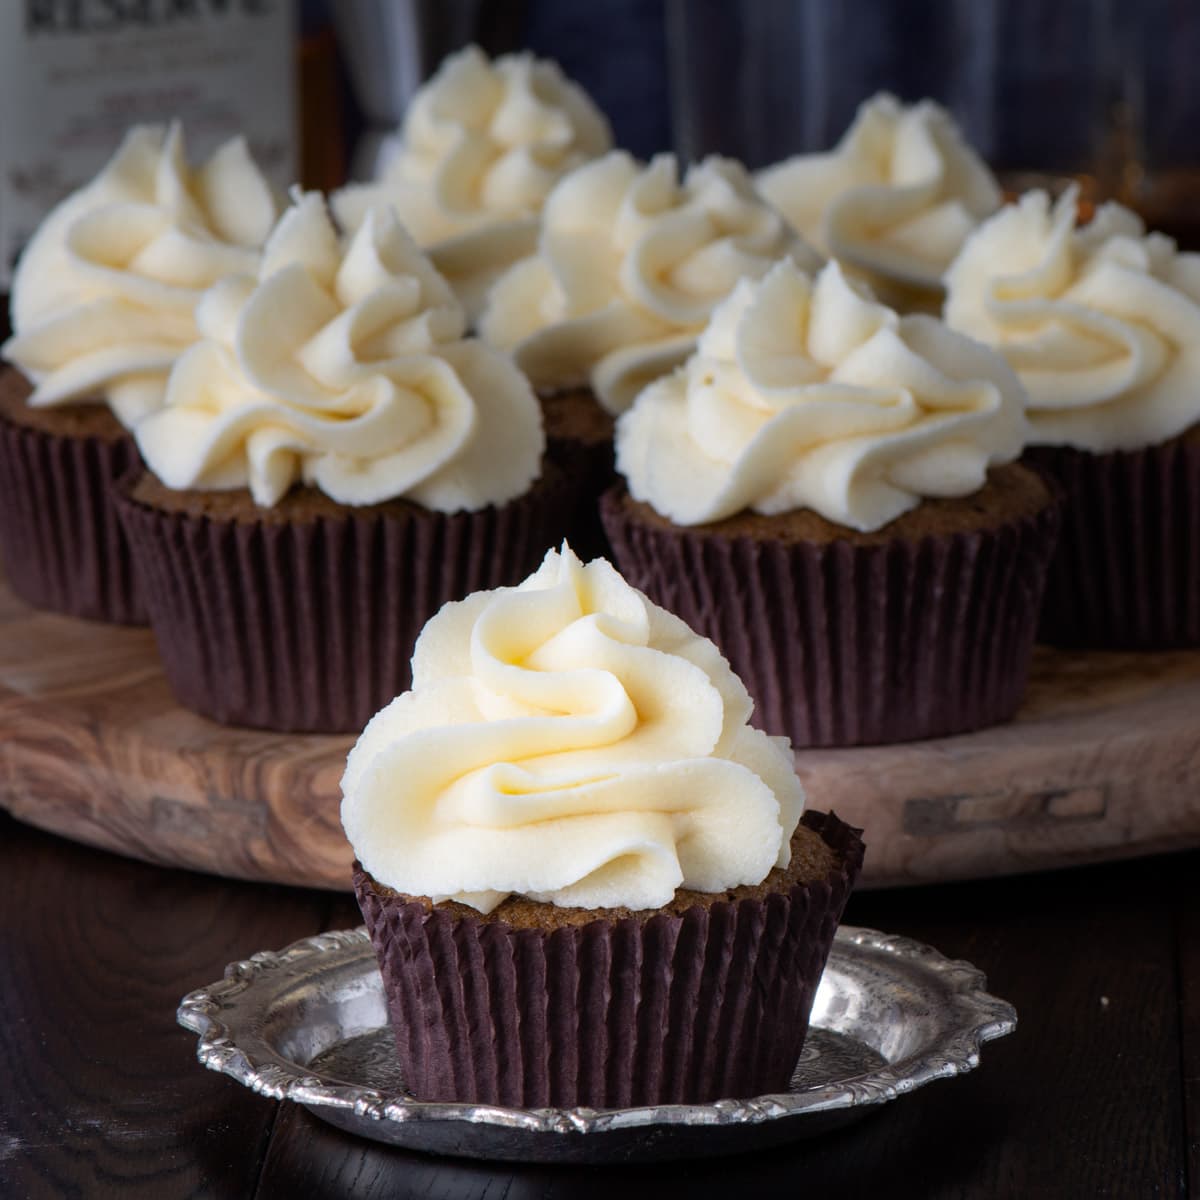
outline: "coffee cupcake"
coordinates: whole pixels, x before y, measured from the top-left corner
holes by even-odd
[[[1179,253],[1171,238],[1146,231],[1138,216],[1114,203],[1101,206],[1087,225],[1078,225],[1078,190],[1072,187],[1053,204],[1046,193],[1030,192],[988,222],[970,239],[947,274],[947,323],[997,348],[1020,378],[1029,395],[1030,446],[1025,458],[1059,483],[1067,494],[1062,535],[1049,577],[1041,636],[1063,646],[1145,649],[1200,645],[1200,592],[1195,583],[1200,556],[1200,255]]]
[[[806,268],[819,265],[819,259],[778,214],[760,199],[740,164],[713,157],[689,168],[681,180],[675,157],[663,154],[644,167],[625,152],[614,152],[564,178],[546,202],[537,254],[504,274],[491,293],[479,329],[487,341],[510,352],[537,389],[545,414],[550,455],[589,482],[596,496],[612,481],[612,421],[644,386],[684,362],[711,313],[743,277],[759,278],[780,258],[789,257]]]
[[[339,240],[320,195],[300,195],[270,236],[257,274],[228,277],[205,294],[196,314],[201,337],[172,370],[164,408],[139,422],[135,435],[149,471],[125,480],[117,499],[169,680],[180,702],[221,722],[293,731],[351,731],[408,682],[408,661],[417,632],[439,605],[477,588],[519,580],[560,533],[570,490],[560,475],[539,473],[544,440],[538,406],[526,379],[502,356],[463,334],[464,317],[450,290],[386,207],[373,211],[352,238]]]
[[[1000,356],[925,316],[901,316],[876,302],[832,262],[813,280],[784,263],[758,284],[744,282],[718,310],[686,367],[645,390],[617,425],[617,466],[627,486],[605,495],[602,511],[619,566],[632,582],[714,640],[757,697],[762,727],[787,734],[798,747],[902,741],[962,732],[1011,717],[1023,695],[1047,560],[1052,550],[1057,511],[1051,491],[1037,474],[1016,464],[1025,433],[1021,385]]]
[[[146,618],[108,491],[108,485],[137,461],[137,450],[127,430],[162,404],[170,367],[198,336],[193,311],[202,292],[227,273],[254,271],[259,249],[276,217],[275,197],[239,138],[224,144],[201,168],[188,165],[181,128],[135,127],[97,178],[56,207],[41,225],[19,260],[12,287],[12,335],[2,353],[12,365],[0,374],[0,550],[12,588],[34,606],[98,620],[136,624]]]
[[[409,104],[396,150],[378,182],[348,186],[331,197],[335,215],[346,230],[355,230],[373,206],[388,202],[452,287],[472,321],[478,317],[488,288],[502,270],[535,251],[540,209],[556,182],[572,169],[610,150],[612,139],[607,120],[581,88],[563,76],[556,64],[525,53],[500,56],[492,61],[475,45],[448,56]]]
[[[481,593],[443,609],[422,632],[413,659],[413,689],[376,714],[351,752],[343,782],[342,820],[357,857],[355,887],[380,963],[405,1083],[419,1099],[533,1106],[604,1107],[702,1101],[786,1090],[803,1042],[813,997],[863,851],[858,835],[831,815],[807,813],[787,744],[749,727],[750,697],[714,646],[632,588],[602,559],[583,565],[565,546],[519,587]]]
[[[970,233],[1002,204],[998,183],[945,110],[927,99],[909,107],[883,92],[861,104],[855,120],[833,151],[796,156],[758,173],[758,188],[813,245],[868,281],[879,298],[902,311],[941,312],[943,274]]]

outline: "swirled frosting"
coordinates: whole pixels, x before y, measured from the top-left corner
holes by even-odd
[[[900,316],[869,298],[831,261],[814,282],[789,263],[780,264],[760,283],[744,281],[715,313],[694,355],[681,370],[647,388],[617,424],[617,464],[632,494],[681,526],[716,521],[748,508],[767,515],[807,507],[831,521],[863,532],[880,528],[925,498],[967,495],[983,486],[989,466],[1015,459],[1024,444],[1023,396],[1018,380],[999,355],[926,316]]]
[[[96,179],[55,208],[35,233],[17,266],[12,293],[13,336],[3,347],[4,356],[19,366],[36,385],[28,403],[42,407],[103,396],[126,427],[162,404],[169,371],[181,353],[199,337],[193,313],[203,292],[226,274],[255,271],[258,253],[278,213],[274,195],[239,137],[222,145],[201,168],[188,166],[181,127],[134,127]]]
[[[664,153],[643,167],[625,152],[614,152],[573,172],[552,191],[544,210],[538,253],[505,273],[492,289],[480,326],[481,334],[494,345],[509,349],[537,388],[550,389],[590,384],[602,405],[614,415],[626,409],[643,386],[685,360],[711,313],[743,277],[761,278],[777,260],[787,257],[811,269],[821,261],[776,211],[762,201],[741,165],[715,156],[689,168],[681,183],[675,158]]]
[[[832,152],[796,156],[757,174],[758,188],[808,240],[820,249],[866,275],[885,294],[891,284],[934,290],[968,234],[1002,203],[997,182],[944,109],[928,100],[907,107],[885,92],[863,103],[852,125]]]
[[[1035,444],[1068,445],[1094,452],[1134,449],[1167,440],[1200,421],[1200,254],[1178,252],[1171,238],[1146,231],[1137,215],[1114,203],[1101,206],[1090,223],[1077,228],[1077,189],[1071,187],[1053,206],[1045,192],[1031,192],[1001,211],[971,237],[947,274],[946,321],[959,330],[997,347],[1028,390],[1031,439]]]
[[[164,408],[139,423],[134,434],[147,464],[167,486],[178,489],[249,488],[258,505],[271,506],[299,481],[315,486],[342,504],[365,505],[401,496],[440,511],[472,510],[506,501],[526,491],[538,473],[544,440],[539,407],[527,382],[505,357],[463,334],[464,317],[447,286],[386,206],[371,212],[352,238],[340,241],[319,194],[300,195],[267,241],[257,275],[230,276],[205,293],[196,315],[202,339],[182,356],[172,372]]]
[[[790,839],[805,802],[786,739],[770,737],[747,724],[753,703],[715,646],[634,589],[603,559],[583,565],[565,545],[520,586],[479,593],[445,607],[426,625],[413,654],[413,687],[373,717],[349,756],[343,782],[342,822],[356,855],[376,880],[404,893],[459,901],[487,913],[512,893],[563,906],[656,908],[668,903],[679,886],[710,892],[762,881],[773,868],[790,862]]]
[[[538,213],[552,188],[565,173],[610,149],[613,139],[606,119],[581,88],[566,78],[555,63],[525,54],[502,55],[492,62],[474,45],[448,57],[430,81],[416,93],[405,116],[400,148],[375,184],[349,186],[335,194],[331,202],[339,222],[353,231],[374,203],[391,202],[419,244],[426,249],[472,316],[476,315],[488,286],[502,269],[532,253],[536,246]]]

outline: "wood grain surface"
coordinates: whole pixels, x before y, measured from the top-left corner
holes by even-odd
[[[1171,874],[1172,904],[1178,952],[1178,967],[1183,1095],[1185,1114],[1187,1172],[1195,1194],[1200,1194],[1200,890],[1196,885],[1196,875],[1178,871]]]
[[[243,1088],[198,1069],[191,1043],[175,1025],[174,1011],[183,992],[220,977],[226,963],[267,945],[307,935],[323,923],[331,898],[325,894],[215,881],[201,876],[158,870],[35,833],[0,815],[0,1177],[0,1195],[6,1199],[78,1196],[146,1200],[172,1196],[235,1196],[251,1194],[276,1113]]]
[[[348,897],[239,883],[128,861],[54,838],[0,815],[0,1064],[0,1195],[9,1200],[134,1197],[287,1200],[328,1198],[454,1200],[622,1200],[756,1196],[909,1197],[939,1200],[1183,1197],[1196,1194],[1199,1116],[1194,1101],[1200,1019],[1195,886],[1200,854],[1184,854],[1048,874],[855,894],[846,920],[919,938],[985,969],[991,990],[1015,1003],[1020,1019],[1015,1035],[984,1047],[980,1069],[965,1077],[933,1084],[836,1133],[767,1153],[648,1168],[562,1168],[455,1161],[387,1148],[332,1130],[300,1108],[263,1099],[194,1062],[195,1036],[174,1026],[174,1008],[183,993],[219,977],[225,963],[321,930],[358,923]]]
[[[0,804],[26,822],[135,857],[238,877],[338,889],[348,888],[350,855],[338,819],[338,783],[351,737],[294,737],[218,726],[177,706],[165,685],[150,631],[104,626],[31,611],[0,585]],[[1039,648],[1027,700],[1015,722],[960,737],[894,746],[800,752],[796,762],[814,808],[831,809],[867,831],[866,887],[984,876],[1200,845],[1200,651],[1165,654],[1067,654]]]

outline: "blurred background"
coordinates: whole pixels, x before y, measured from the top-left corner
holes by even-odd
[[[720,151],[757,168],[795,153],[829,148],[849,125],[859,101],[884,88],[909,101],[930,95],[950,108],[969,138],[1010,188],[1079,179],[1088,198],[1119,198],[1189,246],[1200,246],[1200,8],[1193,0],[599,0],[586,4],[555,0],[253,0],[116,6],[97,0],[33,0],[0,6],[0,230],[8,262],[42,210],[96,171],[128,123],[183,116],[193,154],[202,154],[242,124],[276,180],[332,189],[350,177],[367,178],[387,156],[409,98],[447,52],[473,41],[494,54],[521,48],[554,58],[607,112],[619,144],[644,157],[667,147],[690,159]]]
[[[309,21],[330,23],[349,83],[346,170],[368,176],[411,92],[449,50],[474,40],[493,53],[522,47],[553,58],[590,92],[611,119],[618,143],[643,157],[669,147],[688,159],[719,151],[758,168],[797,152],[828,149],[849,125],[860,101],[883,88],[910,102],[929,95],[949,108],[985,159],[1015,188],[1079,178],[1087,198],[1119,198],[1188,243],[1200,245],[1200,7],[1192,0],[790,0],[604,0],[590,5],[541,0],[317,0],[306,5]]]

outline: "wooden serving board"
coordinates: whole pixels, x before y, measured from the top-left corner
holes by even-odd
[[[218,726],[176,705],[161,673],[150,631],[99,625],[32,611],[0,585],[0,804],[26,822],[86,843],[147,860],[243,878],[346,889],[351,857],[338,820],[339,780],[351,737],[293,737]],[[1200,651],[1159,654],[1067,654],[1039,648],[1027,701],[1014,723],[969,735],[897,746],[800,752],[796,762],[813,807],[832,809],[864,829],[869,848],[864,883],[877,886],[1009,873],[1200,845]]]

